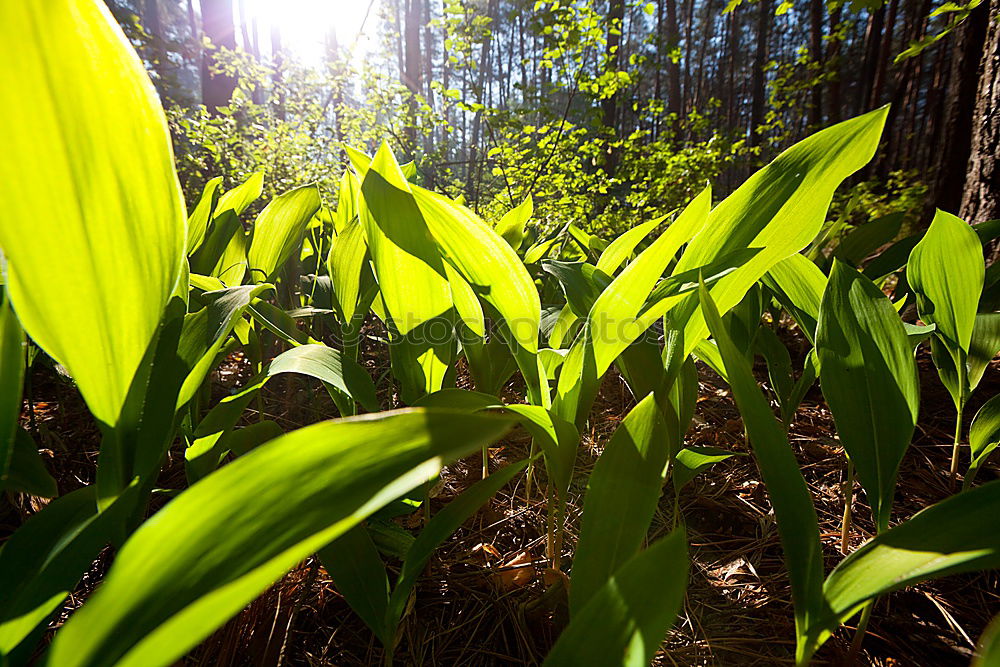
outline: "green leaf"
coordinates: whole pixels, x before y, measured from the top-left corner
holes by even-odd
[[[259,171],[252,174],[245,182],[226,192],[220,197],[212,218],[217,218],[228,211],[232,211],[238,217],[263,193],[264,171]]]
[[[14,440],[14,445],[7,477],[0,484],[0,488],[5,488],[23,492],[42,497],[52,498],[58,495],[58,489],[56,481],[49,473],[38,451],[37,445],[29,433],[22,428],[18,428]]]
[[[539,296],[533,280],[514,250],[472,211],[445,197],[414,185],[412,192],[428,228],[439,246],[443,256],[465,279],[479,297],[497,311],[510,332],[512,349],[534,403],[542,403],[542,395],[547,393],[544,376],[540,376],[536,359],[541,311]]]
[[[675,456],[671,473],[671,477],[675,492],[679,493],[683,487],[691,481],[699,474],[715,464],[737,455],[738,453],[712,447],[689,447],[681,449]]]
[[[969,441],[971,452],[971,463],[965,479],[966,488],[971,484],[979,469],[989,456],[1000,444],[1000,393],[985,403],[977,412],[972,422],[969,433]]]
[[[1000,351],[1000,313],[978,313],[975,320],[967,360],[970,391],[977,387],[990,363]]]
[[[607,579],[591,597],[590,602],[576,613],[542,664],[548,667],[575,667],[579,665],[595,665],[639,667],[650,663],[681,607],[687,583],[689,566],[686,536],[682,527],[631,557]]]
[[[983,289],[985,270],[982,247],[974,230],[960,219],[939,209],[924,236],[911,252],[907,267],[907,281],[917,296],[917,310],[924,323],[937,325],[936,338],[941,342],[951,359],[952,370],[958,370],[957,374],[943,373],[942,378],[952,395],[957,408],[960,412],[970,391],[966,366],[979,299]]]
[[[599,376],[603,374],[619,354],[661,316],[663,311],[648,311],[640,318],[647,297],[681,246],[695,237],[705,227],[711,203],[711,188],[706,188],[690,203],[680,215],[654,242],[623,270],[601,294],[592,308],[588,325],[593,343],[596,366]]]
[[[854,228],[840,240],[833,252],[834,256],[856,267],[866,258],[879,248],[891,242],[898,234],[901,228],[904,217],[904,212],[897,212],[886,215]]]
[[[71,666],[109,663],[150,667],[172,664],[306,556],[345,533],[373,511],[440,472],[442,464],[468,454],[501,436],[511,422],[501,417],[442,411],[404,410],[377,416],[321,422],[278,438],[233,461],[178,496],[133,535],[120,552],[101,587],[59,632],[49,655],[54,664]]]
[[[274,288],[269,284],[232,287],[213,292],[205,292],[199,297],[205,305],[202,310],[186,315],[177,349],[177,358],[188,372],[176,401],[177,410],[185,405],[194,395],[214,366],[219,352],[238,322],[244,315],[249,307],[260,294]]]
[[[712,260],[737,250],[759,247],[761,252],[712,285],[711,293],[721,312],[725,312],[741,301],[747,290],[777,263],[801,250],[816,237],[823,224],[835,190],[843,180],[865,165],[874,154],[889,108],[884,107],[856,118],[839,123],[798,142],[748,179],[732,194],[713,209],[703,230],[690,244],[678,262],[674,273],[710,264]],[[701,312],[697,310],[697,297],[690,295],[686,303],[679,307],[682,314],[691,313],[690,318],[681,317],[685,323],[685,352],[690,352],[708,332]]]
[[[209,180],[204,187],[201,197],[188,218],[187,252],[189,256],[199,248],[205,237],[207,229],[219,199],[219,188],[222,182],[221,176]]]
[[[544,455],[548,476],[559,494],[559,498],[565,501],[573,475],[573,471],[580,441],[579,432],[574,425],[548,410],[539,406],[513,404],[504,406],[505,411],[519,417],[520,424],[531,434]]]
[[[803,662],[807,645],[806,631],[823,611],[824,606],[821,589],[823,578],[823,559],[817,518],[810,493],[790,446],[785,431],[776,420],[753,375],[749,361],[734,344],[707,289],[703,286],[699,291],[706,321],[716,341],[728,375],[728,381],[748,433],[751,446],[774,509],[792,590],[797,640],[796,656],[799,663]]]
[[[393,649],[395,632],[387,626],[386,622],[390,591],[388,576],[377,548],[365,526],[358,524],[318,551],[319,558],[332,578],[337,590],[353,610],[365,623],[389,652]]]
[[[608,276],[612,276],[633,253],[638,245],[649,236],[652,231],[663,222],[665,218],[661,217],[650,221],[636,225],[620,235],[603,251],[597,263],[596,268]]]
[[[5,211],[0,222],[0,247],[7,259],[7,288],[19,321],[34,341],[71,373],[94,416],[105,425],[115,425],[132,379],[159,324],[164,307],[178,286],[184,256],[186,211],[175,171],[167,125],[154,88],[142,64],[104,3],[55,0],[51,2],[3,3],[0,13],[0,38],[10,61],[15,53],[18,67],[6,67],[0,75],[0,108],[5,109],[0,134],[5,156],[0,163],[0,207]]]
[[[665,469],[668,462],[668,448],[666,427],[654,396],[650,393],[625,418],[605,447],[590,476],[581,519],[580,533],[571,574],[570,604],[571,616],[579,615],[617,570],[638,552],[647,535],[662,489]]]
[[[313,184],[292,190],[273,199],[254,221],[252,239],[247,256],[251,279],[255,282],[265,282],[273,279],[277,272],[300,244],[307,224],[320,208],[320,200],[318,188]]]
[[[54,612],[73,589],[100,549],[108,543],[125,514],[135,506],[136,486],[132,486],[104,511],[98,514],[96,488],[92,485],[74,491],[54,500],[24,523],[5,543],[0,552],[0,655],[8,654],[31,634],[34,629]]]
[[[10,305],[7,295],[3,292],[3,299],[0,305],[0,486],[2,486],[7,476],[15,445],[15,440],[22,408],[22,393],[25,370],[25,338],[24,333]]]
[[[797,253],[773,265],[762,281],[773,291],[777,299],[793,318],[809,341],[814,342],[816,327],[823,293],[827,283],[827,278],[813,262],[803,255]]]
[[[440,389],[449,366],[453,345],[450,338],[442,342],[431,330],[439,325],[449,326],[452,308],[451,288],[446,276],[439,250],[413,195],[415,187],[407,182],[387,145],[383,144],[367,167],[363,167],[364,156],[351,154],[362,181],[362,196],[358,198],[360,219],[366,234],[368,246],[388,318],[387,324],[394,343],[390,346],[394,373],[402,385],[402,400],[410,404],[423,394]]]
[[[521,204],[507,212],[496,224],[495,231],[510,245],[513,250],[518,250],[523,242],[525,231],[525,225],[533,213],[533,202],[530,194]]]
[[[1000,481],[996,481],[950,497],[920,512],[909,520],[877,536],[863,545],[840,563],[826,579],[823,591],[829,606],[826,614],[816,620],[810,631],[816,649],[845,620],[854,614],[868,601],[892,591],[923,581],[952,574],[1000,567]]]
[[[334,240],[328,259],[328,271],[332,279],[334,301],[343,322],[351,322],[355,315],[361,290],[361,282],[365,259],[368,253],[364,230],[359,221],[353,220],[345,224],[344,228]]]
[[[820,312],[816,345],[820,366],[821,387],[832,412],[841,442],[857,470],[858,478],[865,490],[879,530],[887,529],[899,463],[911,441],[919,406],[919,382],[912,350],[902,323],[891,302],[871,281],[839,260],[835,260]]]
[[[1000,615],[994,617],[977,642],[976,652],[970,667],[996,667],[1000,662]]]

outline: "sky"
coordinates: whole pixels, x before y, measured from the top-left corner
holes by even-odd
[[[331,27],[335,29],[340,47],[352,49],[352,59],[360,59],[376,48],[379,5],[380,0],[243,0],[249,19],[256,19],[259,38],[262,44],[268,44],[271,26],[276,25],[280,28],[284,48],[305,64],[319,65],[323,62],[325,51],[325,36]],[[234,10],[238,12],[238,3],[234,3]]]

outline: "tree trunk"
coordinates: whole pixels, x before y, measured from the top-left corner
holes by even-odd
[[[839,31],[843,8],[841,4],[832,6],[830,13],[830,23],[832,38],[828,43],[827,51],[825,56],[824,71],[832,71],[829,86],[828,117],[831,124],[841,121],[842,109],[840,70],[840,62],[841,40],[839,36]]]
[[[752,77],[752,88],[751,117],[749,129],[749,145],[758,146],[760,139],[760,135],[757,130],[763,124],[766,92],[765,87],[765,68],[768,56],[768,43],[770,22],[773,12],[771,6],[771,0],[758,0],[757,42]]]
[[[676,0],[666,0],[666,46],[668,58],[666,63],[668,82],[668,92],[667,109],[669,113],[679,115],[681,111],[680,61],[675,57],[675,52],[679,47],[680,38],[678,26]]]
[[[408,144],[407,149],[415,152],[417,143],[417,96],[422,93],[422,79],[420,41],[421,0],[405,0],[404,70],[402,74],[403,83],[410,90],[410,98],[408,104],[409,111],[405,133]]]
[[[885,24],[885,5],[882,4],[870,14],[864,42],[865,57],[863,62],[862,73],[854,108],[854,115],[858,115],[866,111],[870,108],[875,72],[878,62],[881,39]]]
[[[825,8],[823,0],[811,0],[810,7],[810,56],[813,61],[820,65],[820,69],[814,76],[821,76],[823,61],[822,39],[823,35],[823,19]],[[809,123],[814,129],[822,124],[823,102],[822,104],[823,86],[822,80],[818,80],[811,86],[810,95]]]
[[[223,47],[232,49],[236,47],[232,0],[201,0],[203,32],[215,48]],[[210,112],[217,113],[218,108],[228,105],[236,85],[235,77],[211,73],[212,53],[207,53],[202,61],[202,90],[203,102]]]
[[[979,68],[982,58],[989,12],[988,3],[983,3],[971,14],[960,29],[953,47],[948,88],[944,98],[944,110],[941,122],[939,161],[934,171],[938,176],[935,188],[934,205],[943,210],[957,214],[960,209],[972,142],[973,114],[976,102]]]
[[[979,83],[974,115],[971,150],[960,217],[973,224],[1000,217],[1000,115],[1000,2],[994,0],[991,4],[983,54],[979,67]]]
[[[620,67],[621,32],[623,28],[624,8],[624,0],[609,0],[606,50],[605,54],[607,71],[618,71]],[[621,92],[617,92],[601,100],[602,116],[602,122],[612,137],[617,136],[616,124],[618,104]],[[609,147],[604,164],[604,170],[610,177],[616,170],[618,159],[618,151]]]

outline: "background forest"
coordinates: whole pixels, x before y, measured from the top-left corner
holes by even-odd
[[[144,58],[169,111],[183,187],[192,201],[209,178],[223,174],[227,187],[266,167],[269,195],[309,182],[333,185],[340,176],[327,166],[342,156],[341,142],[372,150],[385,138],[399,155],[415,158],[421,183],[464,199],[490,220],[532,194],[538,222],[549,231],[573,222],[592,231],[620,231],[639,219],[677,209],[711,180],[721,196],[781,150],[815,130],[889,103],[890,113],[876,161],[855,179],[855,216],[862,220],[899,209],[925,226],[935,205],[975,223],[998,216],[991,158],[980,159],[996,141],[996,120],[986,122],[996,84],[996,63],[982,57],[999,49],[996,23],[987,20],[992,3],[927,0],[599,0],[361,0],[348,10],[331,0],[282,9],[259,0],[107,0]],[[303,23],[331,21],[303,41]]]

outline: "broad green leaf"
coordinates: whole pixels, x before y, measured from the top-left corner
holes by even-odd
[[[774,331],[766,326],[761,326],[756,333],[754,341],[754,351],[765,359],[767,367],[771,388],[778,400],[781,410],[781,419],[784,424],[788,425],[798,405],[792,405],[790,400],[793,394],[795,378],[793,374],[791,358],[788,350]]]
[[[253,450],[186,490],[159,512],[155,521],[146,522],[123,547],[100,588],[59,632],[50,653],[52,663],[66,666],[104,664],[155,666],[171,664],[236,613],[301,560],[359,523],[365,516],[438,473],[444,463],[466,455],[501,436],[511,422],[495,416],[411,409],[369,417],[322,422],[290,433]]]
[[[365,239],[365,232],[358,220],[349,221],[336,238],[330,251],[328,263],[328,270],[333,282],[333,297],[343,322],[351,322],[354,317],[361,292],[361,282],[365,259],[368,251]]]
[[[439,246],[443,256],[466,280],[477,295],[499,313],[512,337],[511,341],[515,357],[527,384],[533,402],[540,404],[547,393],[544,377],[540,377],[536,358],[541,312],[539,296],[533,280],[514,250],[471,210],[433,192],[414,186],[412,192],[428,228]]]
[[[945,369],[941,377],[952,396],[957,409],[960,413],[970,391],[966,366],[980,295],[983,290],[985,270],[982,247],[974,230],[962,220],[939,209],[925,235],[911,252],[907,266],[907,279],[917,298],[917,310],[924,323],[937,325],[936,339],[943,345],[944,350],[935,350],[935,364]],[[942,363],[940,358],[945,351],[950,357],[951,364]]]
[[[273,289],[273,285],[265,284],[233,287],[214,292],[205,292],[199,297],[205,305],[199,310],[186,316],[177,349],[178,360],[188,372],[177,399],[176,406],[178,410],[191,399],[215,365],[216,357],[238,321],[242,318],[253,301],[263,292]]]
[[[650,393],[624,419],[604,449],[590,476],[581,519],[580,533],[571,574],[570,607],[572,617],[579,614],[617,570],[638,552],[647,535],[663,486],[663,471],[667,463],[668,449],[666,427],[654,396]]]
[[[767,489],[777,522],[792,591],[797,639],[797,661],[802,662],[806,648],[805,633],[824,609],[822,594],[823,563],[818,521],[810,493],[790,446],[785,431],[775,418],[753,375],[749,360],[740,352],[731,339],[707,288],[701,287],[700,292],[703,312],[728,373],[728,380],[748,434],[751,447]]]
[[[189,256],[198,249],[205,237],[209,222],[212,218],[214,211],[219,199],[219,188],[222,182],[221,176],[209,180],[204,187],[201,197],[188,218],[187,241],[187,252]]]
[[[977,387],[990,363],[1000,352],[1000,313],[977,313],[974,324],[967,361],[970,391]]]
[[[618,236],[602,253],[597,263],[596,268],[611,277],[633,253],[638,245],[649,236],[652,231],[666,219],[662,217],[635,226]]]
[[[855,267],[880,247],[889,243],[898,235],[904,218],[904,212],[895,212],[856,227],[842,238],[834,250],[833,255],[839,259]]]
[[[798,252],[814,239],[821,228],[835,191],[841,182],[868,162],[874,154],[889,107],[884,107],[856,118],[839,123],[798,142],[748,179],[732,194],[713,209],[703,230],[688,246],[675,268],[675,273],[709,264],[714,259],[738,249],[761,248],[758,254],[713,285],[711,292],[720,312],[726,312],[741,300],[748,289],[778,262]],[[697,299],[693,294],[680,310],[692,313],[686,322],[685,337],[686,352],[692,350],[708,333],[702,314],[697,308]]]
[[[246,408],[267,382],[280,374],[293,373],[315,378],[323,383],[342,416],[355,415],[355,400],[373,413],[379,409],[375,386],[366,370],[356,362],[335,349],[319,344],[309,344],[294,347],[275,357],[263,370],[236,393],[223,399],[208,412],[191,435],[192,443],[185,451],[189,479],[199,479],[215,469],[231,443],[230,434]]]
[[[1000,393],[986,402],[977,412],[972,422],[969,433],[969,443],[971,451],[971,463],[965,479],[966,488],[971,484],[979,469],[989,456],[1000,444]]]
[[[921,238],[920,234],[907,237],[894,243],[868,262],[863,271],[864,275],[873,281],[877,281],[897,271],[906,265],[910,254]]]
[[[186,236],[184,203],[176,175],[167,125],[154,88],[134,50],[103,3],[93,1],[57,0],[50,2],[6,2],[0,5],[0,54],[5,62],[19,64],[0,69],[0,108],[5,109],[0,134],[5,156],[0,162],[0,206],[4,211],[0,225],[0,247],[7,259],[7,289],[22,326],[37,344],[71,373],[95,417],[105,425],[114,426],[133,377],[158,326],[163,311],[180,278]]]
[[[440,252],[413,195],[415,187],[408,183],[387,146],[383,144],[367,167],[363,167],[364,156],[352,156],[362,182],[359,202],[359,216],[363,227],[388,318],[387,325],[394,340],[390,347],[394,373],[402,385],[402,400],[410,404],[421,395],[440,389],[450,364],[453,342],[447,334],[439,335],[437,329],[451,329],[452,296]]]
[[[18,428],[14,438],[14,444],[8,473],[5,479],[0,482],[0,488],[24,492],[38,497],[52,498],[58,495],[57,483],[47,470],[34,440],[28,432],[22,428]]]
[[[510,245],[513,250],[517,251],[523,242],[525,231],[525,225],[533,213],[533,202],[530,194],[521,204],[507,212],[495,225],[495,231],[500,236]]]
[[[572,667],[587,665],[642,667],[649,665],[681,607],[687,584],[689,564],[685,531],[680,528],[641,551],[634,554],[604,581],[591,597],[590,602],[575,614],[544,661],[545,667]]]
[[[263,192],[264,172],[259,171],[252,174],[246,181],[221,195],[215,208],[213,217],[217,218],[228,211],[233,211],[238,218]]]
[[[559,237],[554,237],[543,241],[540,241],[529,247],[524,256],[524,265],[532,264],[536,263],[547,256],[549,252],[559,241]]]
[[[1000,615],[994,617],[978,640],[975,655],[970,667],[995,667],[1000,664]]]
[[[71,492],[54,500],[24,523],[5,543],[0,552],[0,655],[8,654],[31,634],[34,629],[60,607],[64,599],[71,593],[97,553],[110,541],[116,527],[133,505],[136,487],[132,487],[103,512],[98,513],[96,491],[93,485]]]
[[[681,246],[697,236],[700,230],[704,229],[711,204],[711,188],[706,188],[691,202],[674,222],[644,251],[620,273],[598,298],[591,310],[588,326],[593,343],[596,366],[599,376],[603,374],[619,354],[661,316],[662,312],[647,313],[640,318],[646,299]]]
[[[691,481],[699,474],[715,464],[737,455],[738,453],[712,447],[689,447],[681,449],[675,456],[671,474],[671,478],[675,491],[679,493],[683,487]]]
[[[319,190],[314,184],[294,189],[273,199],[254,221],[253,234],[248,253],[248,266],[252,281],[257,282],[265,282],[274,278],[275,274],[300,244],[307,224],[320,207]]]
[[[596,300],[604,289],[609,285],[610,279],[605,274],[599,273],[593,265],[585,262],[565,262],[553,260],[545,260],[542,264],[542,270],[556,278],[572,313],[578,318],[585,318],[591,310]]]
[[[512,404],[503,406],[506,411],[519,417],[520,424],[532,435],[544,455],[549,478],[559,494],[559,498],[565,501],[572,479],[575,462],[580,440],[579,432],[574,425],[541,406]]]
[[[337,591],[372,631],[390,653],[394,643],[394,631],[387,626],[386,621],[390,591],[388,576],[378,550],[365,526],[358,524],[318,551],[318,555],[324,567],[332,578]]]
[[[922,511],[909,520],[873,538],[841,562],[826,579],[823,592],[829,606],[827,612],[810,627],[811,653],[843,622],[859,610],[866,602],[891,591],[926,580],[957,573],[1000,567],[1000,481],[995,481],[965,492],[954,495]]]
[[[796,253],[775,264],[764,277],[763,281],[774,293],[777,299],[793,318],[809,341],[814,342],[816,327],[823,295],[828,279],[815,264],[803,255]]]
[[[344,231],[357,217],[357,199],[360,189],[360,184],[357,177],[348,169],[344,173],[341,179],[338,196],[337,208],[334,220],[336,235],[341,235]]]
[[[10,305],[7,295],[3,293],[0,305],[0,487],[4,483],[13,453],[15,439],[22,407],[22,392],[25,369],[25,335]]]
[[[833,414],[840,440],[857,470],[859,481],[865,489],[879,530],[887,529],[899,463],[911,441],[919,406],[919,383],[915,361],[903,324],[887,297],[868,279],[839,260],[835,260],[821,307],[816,340],[822,390]]]

